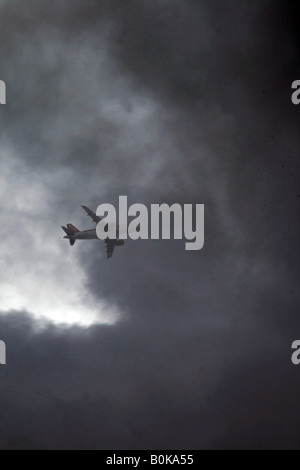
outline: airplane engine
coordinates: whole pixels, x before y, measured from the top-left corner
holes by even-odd
[[[125,244],[124,240],[117,240],[115,244],[117,245],[115,246],[123,246]]]

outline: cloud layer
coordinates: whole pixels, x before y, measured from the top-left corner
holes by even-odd
[[[291,363],[291,345],[299,333],[299,265],[297,261],[299,233],[299,113],[290,101],[290,85],[297,76],[298,40],[291,18],[292,2],[206,1],[55,1],[1,2],[1,78],[7,82],[8,104],[0,109],[1,126],[0,169],[1,218],[0,337],[7,345],[7,366],[0,368],[1,397],[0,449],[22,448],[183,449],[208,448],[299,448],[299,410],[296,399],[300,373]],[[186,252],[182,241],[128,241],[107,263],[102,242],[78,243],[71,250],[59,227],[68,222],[85,229],[92,225],[81,211],[81,203],[94,209],[102,202],[117,203],[119,194],[129,196],[129,203],[204,203],[206,212],[205,248],[198,252]]]

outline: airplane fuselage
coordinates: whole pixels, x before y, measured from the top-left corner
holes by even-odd
[[[81,231],[74,233],[74,235],[72,237],[73,239],[78,240],[85,240],[98,239],[96,231],[96,229],[92,229],[92,230]]]
[[[66,238],[69,238],[75,240],[84,240],[99,239],[97,235],[96,229],[92,229],[90,230],[80,231],[76,232],[69,236],[64,237]],[[119,227],[117,224],[117,236],[119,233]]]

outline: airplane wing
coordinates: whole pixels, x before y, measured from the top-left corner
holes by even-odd
[[[98,224],[101,220],[101,217],[97,216],[94,212],[87,207],[85,206],[81,206],[85,211],[89,217],[91,217],[94,222]]]
[[[107,259],[111,258],[113,255],[114,249],[116,244],[116,240],[111,239],[107,238],[105,241],[106,245]]]

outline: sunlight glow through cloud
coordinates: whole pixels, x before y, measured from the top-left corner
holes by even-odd
[[[35,176],[28,172],[23,164],[2,149],[0,161],[0,198],[6,201],[1,207],[0,211],[2,223],[0,229],[1,239],[6,241],[0,244],[0,252],[2,268],[0,274],[0,311],[7,313],[13,310],[19,310],[26,311],[36,319],[53,322],[58,325],[75,325],[88,327],[93,324],[112,324],[118,319],[119,311],[113,306],[107,305],[104,301],[100,303],[93,300],[86,288],[86,275],[80,264],[76,250],[70,250],[60,233],[59,216],[55,225],[50,217],[51,213],[47,218],[47,201],[51,200],[51,195],[40,174]],[[14,177],[18,174],[17,181]]]

